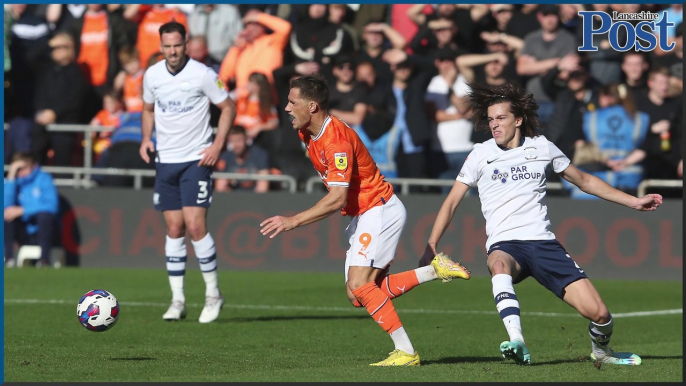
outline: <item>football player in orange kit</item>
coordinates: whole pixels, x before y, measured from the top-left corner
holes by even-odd
[[[385,181],[367,149],[353,129],[339,119],[328,114],[327,107],[329,92],[325,81],[318,76],[310,75],[295,79],[291,82],[286,111],[292,120],[292,124],[307,148],[311,162],[329,191],[327,195],[311,208],[290,217],[274,216],[261,223],[261,233],[272,238],[280,233],[321,220],[340,210],[343,215],[351,216],[352,220],[346,230],[350,246],[346,253],[345,273],[347,296],[355,307],[365,307],[374,320],[390,335],[395,345],[395,349],[388,358],[371,366],[407,366],[420,364],[420,359],[401,323],[391,300],[406,293],[419,284],[438,279],[446,282],[455,278],[470,279],[470,271],[442,254],[437,255],[430,265],[393,275],[387,275],[389,267],[392,262],[406,219],[406,210],[401,201],[394,195],[392,186]]]

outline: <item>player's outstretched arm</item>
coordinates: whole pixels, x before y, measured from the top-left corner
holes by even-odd
[[[601,179],[580,170],[573,165],[569,165],[560,175],[569,182],[577,186],[586,193],[594,195],[603,199],[623,205],[627,207],[642,211],[654,211],[662,204],[663,200],[661,195],[657,194],[649,194],[640,198],[630,195],[612,187]]]
[[[150,158],[147,151],[154,152],[154,145],[152,141],[152,135],[154,124],[154,104],[150,103],[144,103],[143,106],[141,126],[142,124],[142,138],[141,145],[139,151],[141,157],[146,163],[150,163]]]
[[[423,256],[420,261],[420,266],[428,265],[437,253],[436,248],[442,236],[447,229],[459,204],[464,197],[470,186],[456,180],[449,194],[444,201],[438,213],[435,221]]]
[[[260,224],[261,228],[260,232],[264,235],[273,238],[281,232],[289,231],[297,227],[304,226],[323,219],[340,210],[346,206],[347,200],[348,187],[331,186],[328,194],[323,198],[313,207],[291,217],[277,216],[272,217],[264,221]]]

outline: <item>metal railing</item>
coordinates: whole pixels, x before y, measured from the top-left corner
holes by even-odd
[[[453,187],[455,180],[426,179],[412,178],[385,178],[386,181],[393,185],[398,185],[401,187],[400,194],[404,196],[410,194],[410,186],[426,186],[449,187]],[[321,184],[321,179],[317,176],[313,176],[306,181],[305,190],[306,193],[312,193],[317,185]],[[548,189],[553,190],[562,190],[563,187],[562,183],[552,182],[548,182],[547,185]]]
[[[59,186],[71,186],[75,188],[92,188],[98,185],[90,179],[90,175],[131,176],[134,178],[134,189],[138,190],[142,189],[143,181],[143,177],[155,177],[157,171],[148,169],[96,168],[44,166],[40,168],[48,173],[67,174],[72,174],[74,178],[70,179],[56,178],[55,183]],[[288,184],[288,191],[294,194],[297,190],[297,182],[295,178],[285,175],[269,175],[246,173],[235,173],[213,172],[213,179],[260,180],[264,180],[278,182],[284,182]],[[9,171],[9,165],[4,165],[4,170]]]
[[[645,196],[647,189],[652,187],[673,188],[679,188],[683,189],[683,180],[662,180],[648,179],[641,182],[638,187],[638,196],[641,197]]]

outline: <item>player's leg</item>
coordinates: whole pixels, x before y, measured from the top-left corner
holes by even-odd
[[[206,287],[205,300],[205,305],[199,318],[200,323],[208,323],[216,320],[224,303],[218,285],[218,278],[216,254],[216,249],[214,241],[207,229],[206,221],[208,209],[212,198],[212,186],[211,169],[207,167],[199,167],[196,162],[191,162],[184,171],[181,180],[181,189],[184,219],[199,264]]]
[[[177,320],[185,318],[187,314],[185,304],[184,283],[187,255],[187,250],[185,242],[185,228],[182,211],[180,210],[167,210],[162,212],[167,228],[167,233],[165,245],[166,264],[169,282],[172,293],[172,303],[167,312],[163,315],[163,319],[168,320]]]
[[[155,209],[162,212],[167,230],[165,245],[166,264],[169,282],[172,293],[172,302],[168,310],[163,316],[163,320],[178,320],[186,317],[186,313],[184,289],[184,280],[187,256],[185,237],[186,230],[183,218],[179,185],[180,169],[178,164],[172,164],[156,163],[156,174],[153,199]]]
[[[612,316],[605,305],[599,293],[588,278],[584,278],[576,281],[566,286],[564,290],[563,300],[573,307],[583,316],[589,320],[589,333],[591,340],[592,348],[591,359],[604,363],[626,365],[641,365],[641,358],[636,354],[624,352],[615,352],[608,346],[613,332],[613,321]]]
[[[492,290],[496,306],[510,339],[501,343],[500,350],[504,358],[513,360],[519,364],[530,364],[530,355],[523,336],[521,324],[519,303],[513,285],[513,278],[526,277],[526,274],[522,274],[522,265],[512,256],[520,254],[516,245],[510,242],[503,242],[491,246],[488,257],[487,264],[492,276]]]
[[[392,262],[406,219],[406,210],[402,203],[397,197],[393,196],[388,202],[381,206],[374,207],[353,220],[347,230],[351,247],[347,253],[346,264],[346,285],[355,298],[368,312],[379,326],[389,334],[395,345],[395,349],[387,359],[371,365],[378,366],[396,366],[419,365],[419,356],[416,352],[398,316],[390,296],[380,289],[378,283],[382,274]]]

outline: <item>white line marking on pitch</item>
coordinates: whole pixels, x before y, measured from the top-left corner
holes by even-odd
[[[306,306],[264,305],[256,305],[224,304],[224,307],[239,309],[268,310],[295,311],[321,311],[344,312],[361,312],[361,309],[350,307],[328,307]],[[486,315],[497,314],[496,310],[488,311],[466,310],[440,310],[418,309],[399,309],[398,313],[433,314],[461,314]],[[683,314],[683,309],[670,309],[668,310],[662,310],[620,313],[613,313],[613,318],[621,318],[662,315]],[[20,299],[4,299],[5,304],[71,304],[76,302],[62,300]],[[522,315],[531,316],[560,317],[570,317],[579,316],[578,314],[570,313],[523,312],[521,312]],[[168,303],[136,302],[120,302],[122,306],[145,307],[168,307]],[[187,303],[186,307],[203,307],[203,304],[195,303]]]

